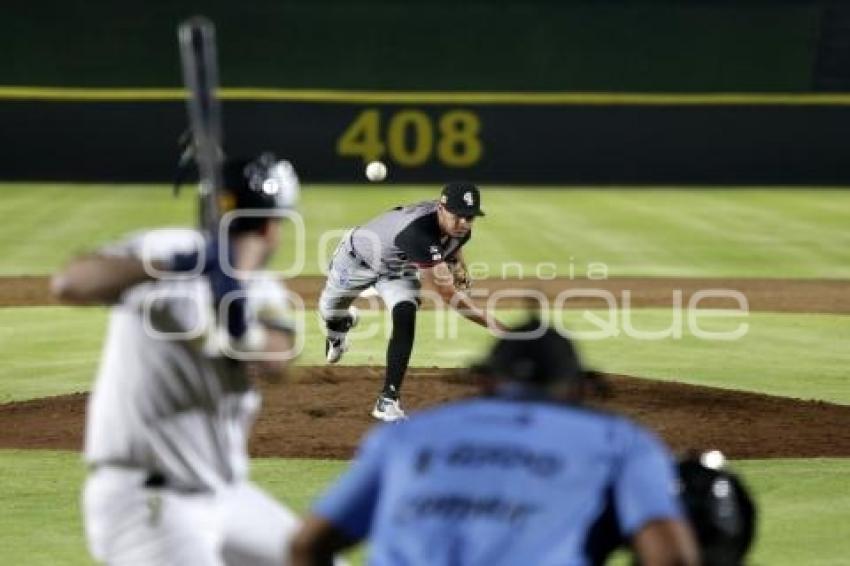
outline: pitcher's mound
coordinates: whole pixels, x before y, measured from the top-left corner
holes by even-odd
[[[850,406],[799,400],[622,376],[607,376],[614,394],[613,398],[597,402],[603,408],[622,412],[652,427],[677,451],[693,448],[719,448],[732,458],[805,457],[850,457]],[[373,367],[307,367],[298,369],[289,383],[264,387],[264,405],[252,439],[251,450],[254,455],[318,458],[350,458],[364,432],[376,422],[369,415],[382,381],[382,369]],[[76,394],[0,405],[0,447],[74,449],[81,448],[86,395]],[[409,371],[404,388],[404,408],[410,412],[475,394],[475,388],[462,370],[416,368]]]

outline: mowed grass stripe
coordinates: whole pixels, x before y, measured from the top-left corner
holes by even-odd
[[[757,460],[736,462],[731,465],[742,474],[747,485],[751,488],[758,506],[759,519],[756,543],[750,564],[836,566],[846,564],[850,546],[850,522],[847,517],[850,506],[850,459],[801,459],[797,460]]]
[[[0,274],[27,274],[48,273],[63,265],[71,255],[92,250],[95,246],[117,238],[129,232],[151,226],[152,219],[156,224],[170,225],[191,223],[193,204],[188,196],[175,200],[164,186],[161,191],[147,186],[35,185],[0,186],[0,212],[4,221],[0,225],[0,249],[2,253],[0,264]],[[14,198],[14,205],[6,209],[8,197]]]
[[[107,309],[94,308],[78,309],[59,307],[39,308],[0,308],[0,359],[4,360],[0,368],[0,402],[41,397],[65,393],[88,390],[92,383],[99,358],[106,327]]]
[[[733,462],[732,467],[741,472],[756,498],[759,508],[758,538],[750,562],[775,566],[794,566],[800,564],[822,566],[843,564],[850,550],[850,526],[846,512],[850,505],[850,493],[846,488],[850,480],[850,459],[801,459],[797,460],[757,460]],[[79,497],[85,474],[79,454],[67,452],[0,450],[0,467],[4,480],[0,485],[0,500],[4,501],[5,512],[0,519],[0,545],[4,550],[4,563],[33,566],[51,566],[57,564],[75,566],[92,564],[86,553]],[[305,512],[313,501],[345,468],[346,462],[274,458],[254,460],[252,477],[266,490],[299,512]],[[363,552],[354,555],[354,564],[362,564]]]
[[[486,263],[491,274],[499,274],[503,263],[519,262],[526,276],[534,276],[538,263],[554,263],[560,276],[584,275],[590,262],[606,263],[609,275],[741,277],[809,277],[850,278],[850,234],[846,229],[846,219],[850,214],[850,191],[795,189],[760,190],[698,189],[534,189],[484,186],[484,207],[489,215],[478,223],[468,252],[469,260]],[[111,185],[1,184],[0,193],[0,274],[42,274],[58,269],[70,254],[94,247],[135,229],[164,225],[191,225],[194,221],[194,192],[190,186],[175,200],[168,185]],[[439,186],[350,185],[346,186],[305,186],[301,208],[307,227],[306,274],[318,274],[318,242],[324,232],[360,224],[382,211],[399,204],[436,197]],[[284,266],[292,251],[282,253],[275,265]]]
[[[799,398],[850,404],[850,385],[846,378],[846,368],[850,366],[850,316],[752,313],[748,317],[716,318],[712,312],[701,313],[696,322],[703,331],[731,332],[744,322],[750,327],[743,339],[730,342],[698,339],[691,330],[685,314],[682,338],[645,340],[635,337],[635,333],[661,331],[673,327],[674,317],[670,309],[635,309],[625,319],[625,312],[567,311],[560,314],[566,330],[586,333],[599,330],[599,325],[589,321],[586,316],[610,321],[619,335],[600,340],[579,339],[581,349],[589,363],[602,371]],[[62,307],[0,308],[0,360],[0,401],[11,401],[89,389],[95,371],[106,324],[105,309],[74,309]],[[492,341],[488,333],[450,313],[421,312],[412,364],[421,367],[462,367],[477,359]],[[383,365],[388,330],[384,313],[363,313],[362,325],[352,334],[352,349],[343,359],[344,365]],[[316,312],[306,312],[305,347],[299,362],[306,365],[324,364],[323,337]],[[523,316],[520,311],[502,311],[499,315],[509,322]]]

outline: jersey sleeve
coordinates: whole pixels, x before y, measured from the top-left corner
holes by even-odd
[[[208,331],[214,319],[209,307],[211,303],[208,284],[205,278],[182,279],[168,279],[164,278],[139,283],[128,288],[122,293],[118,301],[119,305],[142,316],[147,329],[156,332],[161,339],[185,340],[192,343],[192,337],[201,335]],[[97,254],[109,257],[134,257],[144,261],[164,260],[176,253],[191,252],[204,242],[197,230],[185,228],[162,228],[132,233],[121,240],[104,246],[97,250]]]
[[[354,540],[362,540],[368,536],[381,490],[382,465],[385,460],[384,455],[389,440],[390,426],[383,426],[370,433],[361,445],[356,459],[337,483],[333,485],[315,505],[312,512],[325,519]]]
[[[135,232],[128,235],[122,239],[102,246],[96,252],[100,255],[118,257],[135,257],[152,261],[168,259],[176,253],[190,253],[204,247],[204,240],[202,235],[196,230],[188,228],[170,227]]]
[[[439,241],[438,235],[433,233],[423,224],[423,219],[416,220],[399,232],[395,239],[394,243],[407,257],[408,261],[423,267],[429,267],[444,261],[443,253]]]
[[[457,245],[452,247],[452,249],[445,254],[445,261],[450,262],[458,260],[457,256],[461,249],[471,238],[472,233],[470,230],[457,244]]]
[[[295,331],[295,324],[294,315],[288,298],[289,294],[282,282],[269,275],[258,275],[250,280],[246,285],[247,295],[247,311],[250,322],[257,322],[278,330],[290,332]]]
[[[144,239],[144,233],[138,232],[129,235],[118,241],[111,242],[103,245],[95,251],[99,255],[110,257],[140,257],[142,246]]]
[[[642,429],[634,429],[620,468],[614,482],[614,499],[621,530],[626,536],[631,537],[650,521],[682,518],[682,513],[676,487],[677,483],[673,461],[667,450],[657,438]]]

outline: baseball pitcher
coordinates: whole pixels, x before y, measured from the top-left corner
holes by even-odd
[[[326,357],[328,363],[337,363],[348,348],[347,332],[357,324],[357,311],[350,305],[362,292],[372,286],[381,297],[392,316],[392,332],[387,351],[385,382],[372,411],[372,417],[389,422],[404,419],[405,414],[400,405],[400,392],[414,343],[416,314],[420,304],[420,292],[423,280],[436,290],[445,302],[452,306],[464,317],[484,327],[501,330],[502,325],[473,303],[464,292],[470,284],[461,249],[471,238],[474,219],[484,215],[480,205],[480,191],[474,184],[454,182],[445,186],[438,201],[428,201],[397,207],[346,233],[333,255],[326,284],[319,299],[319,311],[326,325]]]

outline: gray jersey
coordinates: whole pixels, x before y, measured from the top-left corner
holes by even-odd
[[[216,353],[211,346],[217,330],[211,305],[211,295],[206,277],[156,281],[138,285],[125,292],[120,302],[112,308],[98,375],[89,402],[85,443],[85,459],[91,463],[127,465],[161,472],[172,485],[188,488],[211,488],[243,478],[248,474],[247,439],[261,399],[244,375],[241,365]],[[192,248],[192,231],[159,231],[134,238],[122,245],[105,249],[106,254],[139,254],[145,237],[151,258],[164,258]],[[249,288],[263,287],[264,301],[278,302],[283,309],[284,290],[268,279],[250,282]],[[261,307],[249,299],[249,310]],[[278,295],[268,292],[269,287],[278,289]]]
[[[411,267],[430,267],[453,257],[457,252],[471,237],[471,232],[463,238],[446,237],[441,234],[437,217],[437,201],[425,201],[419,203],[394,208],[353,230],[348,244],[360,259],[376,272],[383,273],[393,273],[402,272]]]

